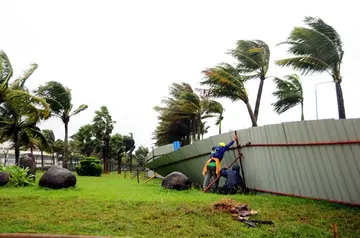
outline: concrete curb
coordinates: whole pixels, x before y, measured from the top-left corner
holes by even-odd
[[[24,237],[22,238],[109,238],[112,236],[93,236],[77,235],[73,235],[55,234],[39,234],[29,233],[31,234],[23,233],[2,233],[4,234],[0,234],[0,237],[3,238]],[[122,237],[125,238],[131,238],[129,237]]]

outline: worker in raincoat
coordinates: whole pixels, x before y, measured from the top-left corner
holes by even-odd
[[[206,163],[203,169],[203,175],[205,176],[203,186],[204,190],[210,183],[211,178],[215,179],[220,176],[220,171],[221,167],[220,163],[224,156],[224,154],[234,143],[237,139],[237,135],[235,135],[234,139],[227,144],[223,143],[225,142],[220,142],[217,146],[213,147],[212,150],[211,156]],[[212,187],[213,192],[218,186],[219,181],[218,179]]]
[[[226,178],[224,186],[222,187],[220,192],[224,194],[235,194],[240,186],[242,185],[243,181],[240,175],[240,166],[235,164],[232,168],[233,169],[229,170],[226,168],[222,168],[220,171],[220,175],[225,178]]]

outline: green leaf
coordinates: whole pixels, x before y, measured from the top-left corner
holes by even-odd
[[[73,112],[71,115],[71,116],[76,115],[88,108],[88,105],[84,104],[81,105],[75,110]]]

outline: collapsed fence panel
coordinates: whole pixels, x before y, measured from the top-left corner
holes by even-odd
[[[324,120],[293,122],[251,128],[237,131],[243,155],[244,173],[248,188],[256,190],[281,194],[321,199],[360,205],[360,119],[353,119],[337,120],[330,119]],[[147,167],[164,176],[174,171],[182,172],[194,182],[201,184],[203,180],[202,169],[209,158],[212,146],[216,145],[221,141],[227,143],[234,138],[234,132],[228,132],[199,141],[187,146],[182,147],[178,150],[167,154],[147,163]],[[224,168],[239,157],[235,143],[225,155],[221,163]],[[220,181],[220,186],[224,183],[223,177]],[[158,151],[166,151],[159,146]]]

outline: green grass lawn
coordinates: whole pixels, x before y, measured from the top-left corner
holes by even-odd
[[[340,237],[355,237],[360,235],[360,209],[324,202],[295,198],[267,195],[237,195],[227,196],[240,202],[248,203],[251,209],[260,210],[257,219],[272,220],[275,224],[271,226],[265,225],[254,228],[249,228],[243,223],[233,220],[229,213],[212,213],[211,208],[212,204],[225,196],[215,194],[203,193],[198,190],[180,191],[182,192],[160,189],[159,180],[145,184],[143,179],[138,185],[136,179],[131,180],[130,178],[124,179],[123,175],[110,174],[99,177],[79,177],[76,188],[64,190],[48,190],[37,187],[19,188],[0,188],[0,233],[20,232],[33,233],[74,234],[143,237],[271,237],[329,237],[332,233],[332,223],[337,223]],[[36,177],[40,178],[41,174]]]

